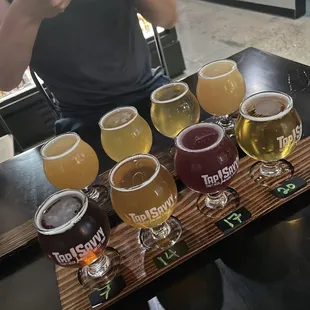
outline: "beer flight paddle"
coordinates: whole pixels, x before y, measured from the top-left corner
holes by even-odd
[[[152,143],[152,135],[148,125],[134,107],[118,108],[106,114],[100,121],[102,144],[107,154],[118,163],[109,172],[110,197],[114,210],[125,223],[135,229],[132,247],[121,254],[116,250],[106,247],[110,236],[110,227],[105,213],[101,218],[90,215],[93,209],[100,212],[100,208],[79,191],[68,190],[54,194],[40,207],[35,219],[41,246],[50,259],[62,267],[74,266],[79,267],[78,280],[85,288],[95,289],[88,297],[92,305],[107,304],[136,286],[131,283],[126,287],[128,274],[121,267],[121,257],[128,264],[127,251],[139,261],[144,252],[144,274],[154,278],[211,244],[247,224],[253,219],[251,208],[255,210],[251,200],[267,196],[270,201],[270,186],[266,188],[267,182],[287,175],[286,182],[272,191],[279,198],[286,198],[307,185],[302,178],[293,178],[293,165],[283,160],[295,149],[302,133],[301,121],[290,96],[279,92],[265,92],[251,96],[242,102],[236,126],[236,138],[242,150],[257,162],[251,166],[245,165],[247,170],[242,172],[244,178],[252,178],[250,188],[255,191],[251,194],[241,187],[235,189],[231,186],[243,184],[244,180],[234,181],[238,176],[240,162],[236,147],[226,133],[224,128],[214,122],[196,124],[199,118],[198,104],[185,83],[172,83],[160,88],[152,94],[151,118],[158,131],[175,139],[174,167],[179,178],[192,192],[186,190],[178,194],[177,186],[170,172],[152,155],[135,153],[149,153]],[[245,92],[244,81],[233,61],[221,61],[205,66],[200,73],[198,86],[199,102],[207,110],[213,108],[212,114],[220,117],[217,121],[231,122],[227,116],[242,100]],[[218,91],[231,75],[239,87],[229,100],[224,98],[227,94]],[[64,207],[55,200],[69,197],[68,212],[60,224],[54,223],[53,215],[64,214]],[[192,205],[187,210],[189,220],[178,206],[179,196],[186,194],[192,197],[187,204]],[[174,211],[182,217],[183,222],[194,221],[185,231],[179,219],[171,215]],[[77,227],[81,227],[80,232],[73,241],[68,237]],[[125,251],[126,243],[119,239],[119,244],[113,244],[115,248]],[[213,88],[217,88],[217,99],[209,106]],[[203,93],[201,84],[206,84],[210,89],[207,94]],[[58,236],[62,237],[62,247],[57,247]],[[226,123],[226,130],[230,130],[235,125]],[[166,122],[162,119],[160,110],[165,112]],[[70,136],[78,146],[78,137]],[[141,268],[141,264],[134,264],[132,268]],[[222,98],[223,104],[213,104]],[[83,206],[76,208],[76,200]],[[62,151],[67,156],[71,149]],[[96,174],[96,166],[91,178]],[[48,240],[52,248],[46,246]],[[176,96],[177,102],[170,97]],[[175,126],[168,125],[170,120]],[[247,197],[246,205],[242,200]],[[229,101],[232,105],[223,105]],[[195,238],[195,231],[200,238]],[[208,96],[208,102],[203,100]]]
[[[240,194],[240,207],[233,212],[238,214],[229,220],[230,213],[223,218],[234,225],[233,229],[229,231],[230,224],[225,223],[227,229],[224,234],[216,225],[217,220],[206,218],[198,211],[196,206],[197,194],[187,189],[179,191],[179,202],[173,214],[182,222],[183,231],[181,240],[177,244],[185,240],[189,250],[187,254],[178,258],[165,250],[152,250],[148,256],[146,251],[138,242],[138,230],[123,223],[112,230],[110,241],[109,245],[114,247],[119,251],[121,258],[120,274],[125,278],[126,286],[117,295],[104,302],[103,306],[109,306],[141,287],[161,276],[176,266],[187,260],[238,230],[243,228],[254,220],[263,216],[282,205],[297,195],[309,189],[309,184],[285,199],[280,199],[272,195],[269,188],[260,186],[251,180],[248,171],[255,160],[245,157],[240,160],[240,164],[237,174],[230,185]],[[76,271],[69,268],[56,267],[56,271],[63,310],[68,310],[73,308],[90,309],[90,302],[88,296],[91,292],[83,289],[78,289],[78,283],[76,277]],[[299,142],[296,151],[288,156],[287,158],[295,168],[295,174],[304,180],[310,180],[310,137]],[[251,218],[239,224],[238,217],[239,209],[245,207],[251,214]],[[171,159],[159,153],[155,156],[163,159],[163,164],[172,168],[170,163]],[[161,263],[161,269],[157,268],[154,261],[155,257],[162,257],[167,266]],[[108,185],[107,181],[108,171],[101,178],[102,184]]]

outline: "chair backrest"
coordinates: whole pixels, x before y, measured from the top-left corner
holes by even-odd
[[[0,163],[5,161],[13,157],[14,157],[14,141],[13,136],[9,134],[10,135],[7,135],[0,137]]]
[[[49,95],[48,94],[46,90],[39,81],[35,72],[31,67],[30,70],[31,76],[37,88],[45,100],[46,104],[47,104],[57,120],[58,118],[59,120],[60,116],[55,106],[53,101]]]

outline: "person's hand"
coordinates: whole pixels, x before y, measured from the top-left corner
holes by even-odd
[[[36,20],[42,20],[46,18],[50,18],[54,17],[60,13],[64,12],[68,5],[70,4],[71,0],[16,0],[12,3],[17,9],[18,7],[24,16],[25,14],[28,18]]]

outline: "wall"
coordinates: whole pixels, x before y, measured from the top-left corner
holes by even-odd
[[[246,2],[260,4],[279,7],[283,8],[294,9],[295,9],[295,0],[242,0],[242,2]],[[239,2],[238,0],[236,1]]]

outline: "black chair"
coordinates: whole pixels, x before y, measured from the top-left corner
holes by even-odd
[[[31,67],[30,70],[31,76],[37,88],[45,100],[46,103],[50,109],[56,119],[58,119],[60,118],[60,114],[57,108],[57,104],[58,102],[57,100],[51,92],[46,90],[46,89],[39,81],[35,72]]]

